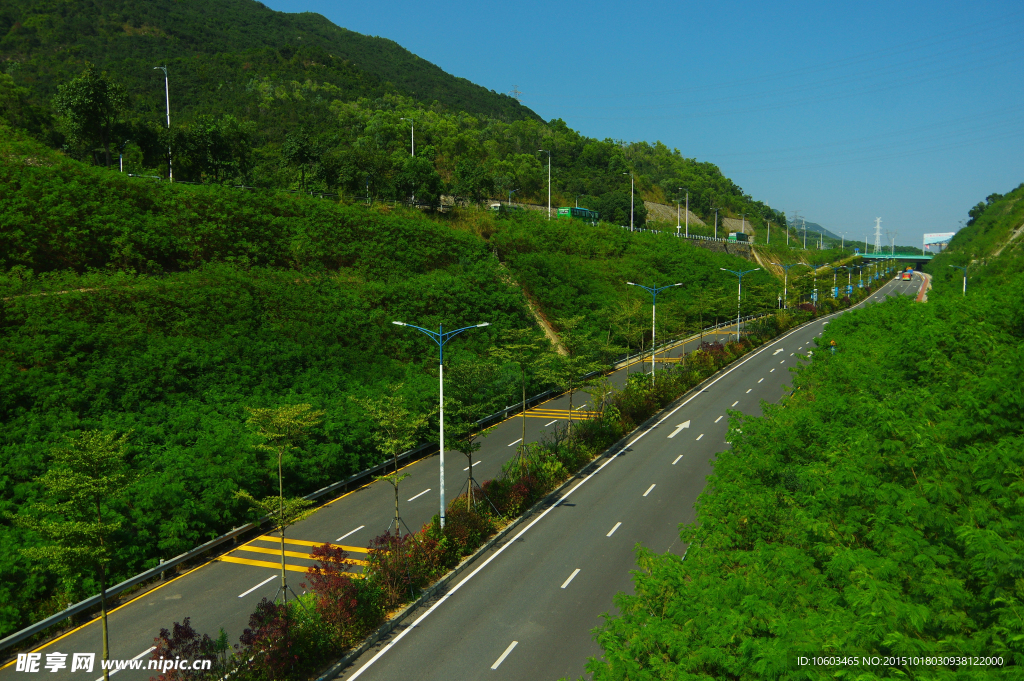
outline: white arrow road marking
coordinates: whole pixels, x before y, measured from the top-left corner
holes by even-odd
[[[780,347],[773,352],[773,356],[778,354],[784,351],[784,350],[785,349]]]
[[[674,431],[668,436],[669,439],[673,438],[683,429],[689,429],[691,421],[688,420],[683,423],[678,425]]]

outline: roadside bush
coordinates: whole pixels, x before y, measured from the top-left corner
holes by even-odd
[[[359,590],[349,571],[353,564],[345,551],[338,546],[324,544],[312,548],[311,557],[318,563],[307,570],[306,577],[314,596],[315,609],[324,623],[329,626],[338,644],[345,645],[361,634],[366,624],[359,619]]]
[[[229,646],[226,632],[221,628],[219,637],[215,640],[206,634],[199,635],[190,624],[190,617],[185,617],[182,623],[174,623],[171,630],[161,629],[159,634],[154,640],[155,648],[151,656],[151,660],[173,660],[180,657],[189,660],[211,660],[211,670],[179,670],[171,669],[152,677],[150,681],[192,681],[209,678],[219,678],[223,676],[227,667]]]
[[[239,639],[244,649],[243,658],[247,652],[253,659],[253,664],[246,666],[244,676],[248,678],[273,680],[285,678],[291,674],[297,672],[302,661],[301,646],[296,645],[293,614],[287,605],[273,603],[264,597],[250,616],[249,627],[245,629]]]

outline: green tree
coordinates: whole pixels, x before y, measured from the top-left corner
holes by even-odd
[[[127,108],[128,101],[126,88],[100,73],[93,64],[88,63],[82,75],[66,84],[60,85],[53,99],[54,114],[58,117],[60,127],[69,140],[77,144],[96,145],[103,147],[106,167],[111,165],[110,146],[115,126]]]
[[[384,395],[377,398],[351,399],[365,409],[376,427],[372,437],[380,452],[393,459],[394,469],[391,473],[377,478],[393,485],[395,500],[395,533],[401,534],[401,521],[399,509],[399,485],[408,475],[398,473],[398,454],[413,447],[417,441],[417,435],[427,422],[427,416],[415,413],[406,408],[404,399],[399,393],[403,385],[389,385]]]
[[[316,163],[322,154],[316,141],[305,128],[301,127],[299,129],[288,133],[285,137],[282,147],[282,155],[288,165],[300,168],[300,188],[305,191],[306,185],[306,170]]]
[[[561,330],[560,337],[568,355],[553,352],[547,353],[542,362],[538,373],[541,377],[565,390],[569,396],[569,428],[572,429],[573,396],[583,383],[585,375],[604,367],[592,354],[594,345],[589,337],[581,329],[583,316],[575,317],[558,319],[557,322]]]
[[[53,450],[49,470],[37,480],[46,491],[47,500],[35,505],[32,515],[19,515],[19,523],[33,530],[51,543],[47,546],[23,549],[26,556],[58,572],[66,580],[75,578],[85,565],[99,581],[103,645],[103,660],[109,659],[106,590],[109,566],[116,555],[116,535],[123,523],[113,507],[114,503],[124,498],[134,476],[127,471],[125,448],[130,432],[119,436],[115,433],[95,430],[83,432],[68,438],[67,445]],[[104,668],[104,679],[109,678],[109,671]]]
[[[277,524],[280,535],[281,557],[281,592],[283,601],[287,601],[287,591],[285,549],[285,528],[301,519],[311,503],[303,499],[286,499],[283,494],[283,462],[285,453],[297,448],[299,444],[308,438],[310,429],[321,423],[325,411],[313,410],[311,404],[283,405],[275,409],[247,408],[250,415],[245,425],[263,441],[256,448],[277,455],[278,495],[258,500],[245,492],[238,492],[238,496],[273,518]]]
[[[512,329],[503,332],[500,345],[490,348],[490,355],[503,362],[515,364],[519,374],[522,401],[521,406],[522,436],[516,454],[521,457],[526,449],[526,388],[529,377],[538,370],[538,360],[542,355],[543,349],[547,344],[541,337],[538,331],[532,328]]]

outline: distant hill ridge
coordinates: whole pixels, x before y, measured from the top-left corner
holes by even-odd
[[[342,90],[347,100],[360,96],[372,97],[395,91],[429,105],[435,100],[449,109],[511,120],[539,119],[538,115],[508,95],[497,93],[450,74],[388,39],[366,36],[335,25],[318,13],[280,13],[252,0],[150,0],[142,3],[123,0],[91,0],[60,4],[38,0],[6,0],[0,8],[0,56],[5,71],[21,70],[21,75],[42,97],[54,94],[57,85],[78,74],[87,60],[123,79],[132,94],[157,109],[163,106],[162,89],[158,88],[152,66],[168,64],[174,83],[172,110],[186,111],[207,97],[195,97],[214,81],[219,89],[243,87],[254,77],[272,76],[280,80],[328,82]]]

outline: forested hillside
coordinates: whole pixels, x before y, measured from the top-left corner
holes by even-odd
[[[929,263],[936,283],[925,305],[901,297],[832,320],[818,345],[837,340],[839,353],[817,353],[794,378],[794,394],[777,405],[766,405],[763,418],[734,418],[731,449],[718,455],[713,475],[698,504],[698,523],[682,528],[682,538],[690,545],[684,559],[639,549],[635,595],[619,594],[620,613],[595,632],[605,656],[588,664],[596,680],[705,678],[790,679],[847,675],[858,678],[1020,678],[1024,662],[1024,589],[1020,558],[1024,553],[1024,396],[1018,376],[1024,356],[1024,255],[1018,237],[1024,228],[1024,185],[1005,196],[991,195],[944,253]],[[798,667],[797,656],[957,657],[954,662]],[[967,265],[969,279],[965,297],[960,272],[948,265]],[[977,659],[999,657],[1002,666],[979,665]]]
[[[346,31],[316,14],[281,14],[250,0],[128,2],[105,0],[61,6],[39,0],[16,0],[0,8],[0,115],[51,146],[98,165],[119,165],[122,151],[126,172],[167,177],[169,159],[175,180],[318,191],[437,207],[445,195],[463,203],[494,199],[542,202],[547,193],[546,150],[551,150],[554,203],[588,205],[614,224],[629,224],[629,172],[635,175],[638,194],[665,203],[678,199],[679,187],[689,189],[693,211],[706,218],[744,214],[759,230],[768,219],[778,228],[785,217],[746,193],[711,163],[696,161],[660,143],[604,141],[584,137],[557,119],[547,123],[514,100],[449,75],[391,42]],[[170,85],[171,127],[166,128],[164,74],[152,67],[167,65]],[[633,222],[642,225],[646,215],[641,201]],[[415,129],[416,153],[412,156],[412,125]]]
[[[532,211],[505,216],[465,207],[429,217],[413,208],[355,205],[294,194],[149,181],[76,162],[0,124],[0,365],[0,606],[0,636],[97,590],[91,579],[62,582],[27,559],[18,549],[39,544],[36,534],[10,520],[40,497],[37,479],[66,435],[94,428],[128,434],[132,468],[142,473],[116,510],[133,539],[116,559],[117,578],[128,576],[215,536],[248,518],[247,506],[231,495],[240,488],[258,496],[272,493],[267,464],[244,425],[247,409],[307,402],[326,411],[326,419],[287,467],[285,494],[304,494],[382,460],[364,410],[353,399],[395,394],[414,412],[436,419],[436,356],[426,340],[391,325],[395,319],[430,326],[490,322],[490,328],[460,338],[448,351],[446,397],[465,406],[448,414],[452,428],[516,401],[518,366],[494,360],[490,351],[517,330],[540,336],[525,299],[527,294],[558,332],[571,332],[575,350],[597,362],[649,341],[649,303],[623,282],[685,282],[659,305],[659,334],[680,333],[736,311],[733,283],[717,268],[740,269],[748,262],[655,234],[548,220]],[[744,312],[773,307],[779,282],[759,271],[745,288]],[[548,387],[531,373],[530,392]],[[552,353],[542,343],[530,363]]]

